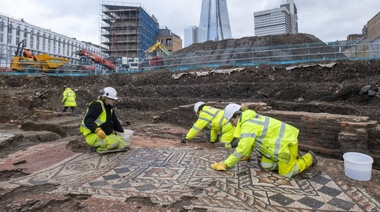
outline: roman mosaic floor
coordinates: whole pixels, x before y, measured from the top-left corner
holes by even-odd
[[[340,181],[333,180],[327,175],[323,173],[313,173],[312,169],[308,171],[304,177],[299,176],[291,179],[284,178],[273,172],[264,172],[260,170],[254,154],[249,162],[243,161],[226,172],[212,170],[210,164],[221,161],[231,153],[231,149],[222,148],[208,149],[173,148],[132,148],[126,152],[101,155],[94,153],[77,153],[61,162],[36,173],[8,181],[8,185],[39,185],[49,183],[59,185],[57,192],[84,194],[88,194],[98,197],[125,200],[132,197],[148,198],[154,203],[168,206],[185,201],[184,208],[189,210],[230,211],[380,211],[380,204],[362,190],[352,185],[347,185]]]

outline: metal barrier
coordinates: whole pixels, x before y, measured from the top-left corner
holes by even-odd
[[[15,72],[0,72],[1,75],[9,75],[26,76],[52,76],[63,77],[68,76],[77,77],[90,76],[90,74],[88,73],[43,73],[41,72],[37,73],[33,73]]]
[[[163,59],[163,65],[154,67],[149,67],[149,69],[134,70],[117,70],[114,72],[104,71],[100,73],[95,72],[95,74],[107,75],[112,74],[130,74],[148,71],[157,71],[162,70],[179,71],[203,68],[216,68],[232,66],[254,66],[280,64],[278,65],[318,62],[345,60],[367,60],[380,59],[380,38],[372,41],[338,41],[326,43],[322,42],[275,46],[268,46],[245,48],[235,48],[197,51],[186,52],[187,48],[182,50],[186,53],[175,53]],[[91,73],[44,73],[45,75],[54,76],[89,76]],[[23,75],[22,73],[8,72],[2,72],[1,74]],[[28,72],[24,75],[30,75]]]
[[[317,62],[344,60],[367,60],[380,59],[380,39],[378,39],[370,42],[366,41],[357,42],[339,41],[327,43],[322,42],[288,45],[245,48],[224,49],[210,50],[179,54],[174,54],[164,60],[164,64],[161,68],[174,71],[179,70],[188,70],[196,68],[216,68],[224,66],[255,66],[269,64],[291,64]]]

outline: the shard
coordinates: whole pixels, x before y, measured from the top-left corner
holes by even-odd
[[[202,3],[201,14],[199,28],[199,41],[202,42],[210,40],[217,41],[226,39],[231,38],[231,32],[227,4],[226,0],[203,0]]]

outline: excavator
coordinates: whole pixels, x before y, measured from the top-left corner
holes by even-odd
[[[159,41],[158,40],[155,44],[145,51],[146,58],[150,59],[149,60],[149,65],[152,66],[162,66],[163,64],[163,58],[159,56],[150,57],[149,54],[157,50],[158,48],[165,56],[169,56],[170,55],[170,51]]]
[[[66,58],[52,57],[48,54],[44,54],[34,55],[30,52],[30,50],[25,48],[26,41],[22,40],[19,44],[15,52],[15,56],[11,60],[10,67],[12,71],[30,73],[46,72],[46,73],[50,72],[54,72],[60,67],[68,63],[70,61]]]
[[[94,61],[94,62],[103,66],[110,70],[114,70],[116,69],[116,65],[109,61],[99,56],[84,49],[79,50],[74,53],[82,57],[87,57]]]

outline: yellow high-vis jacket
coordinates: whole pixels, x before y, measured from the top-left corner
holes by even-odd
[[[299,131],[297,128],[273,118],[257,114],[254,110],[244,110],[242,113],[236,127],[234,137],[239,138],[240,140],[238,146],[235,150],[225,162],[228,167],[231,167],[238,163],[242,157],[246,156],[251,154],[253,149],[256,148],[264,157],[269,158],[275,161],[289,162],[290,154],[289,145],[298,145],[298,137]]]
[[[102,112],[101,113],[94,122],[98,127],[107,121],[107,115],[103,101],[99,100],[95,101],[98,102],[99,102],[102,108]],[[93,133],[94,133],[93,131],[86,127],[85,122],[85,120],[84,118],[80,126],[80,132],[86,137],[88,134]],[[86,118],[87,113],[88,113],[90,105],[94,102],[90,102],[88,107],[86,113],[85,117]],[[111,112],[112,114],[112,109]]]
[[[221,142],[228,143],[233,140],[233,136],[234,128],[224,117],[224,110],[214,108],[210,106],[204,106],[200,112],[197,120],[192,127],[188,132],[185,139],[189,140],[193,139],[200,131],[206,127],[210,130],[210,142],[215,142],[217,138],[219,133],[226,133],[225,137],[222,134],[222,138]]]
[[[62,103],[64,107],[75,107],[77,106],[76,101],[76,96],[75,92],[70,88],[69,87],[65,88],[65,89],[63,93],[62,102]]]

